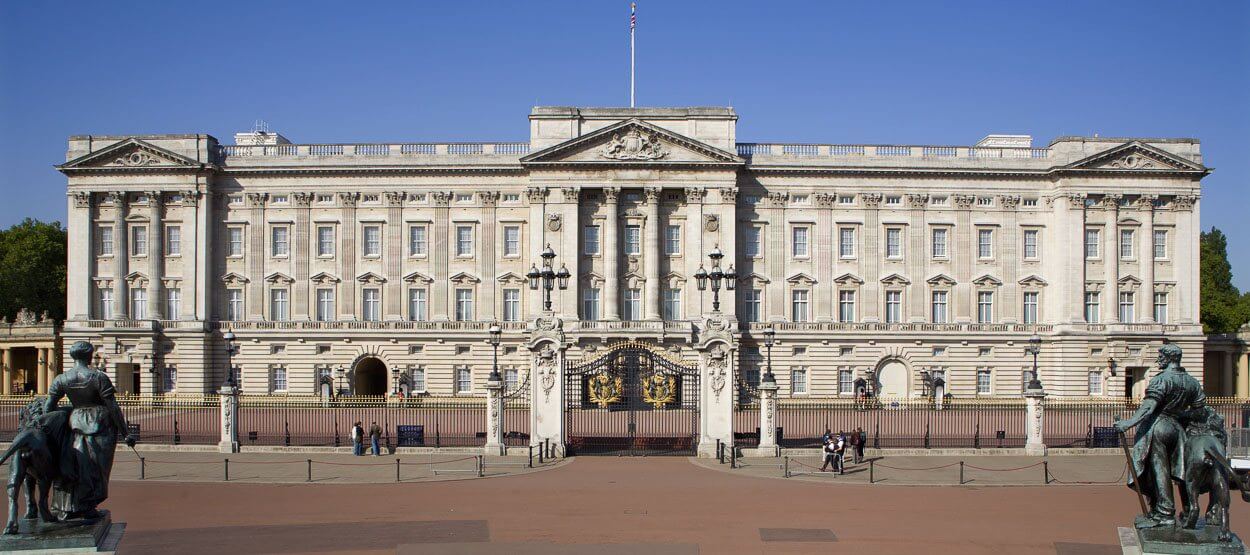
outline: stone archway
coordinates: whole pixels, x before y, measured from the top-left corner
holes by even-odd
[[[905,363],[898,359],[891,358],[885,360],[880,363],[876,372],[876,390],[878,398],[887,399],[909,398],[911,394],[909,369]]]
[[[353,395],[382,396],[387,394],[387,367],[380,359],[370,356],[358,360],[353,369]]]

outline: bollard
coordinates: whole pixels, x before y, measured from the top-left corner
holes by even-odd
[[[784,478],[791,478],[789,462],[789,457],[787,456],[783,458],[784,466]]]
[[[540,464],[544,464],[545,460],[544,459],[544,449],[542,445],[543,444],[539,444],[539,462]]]
[[[307,482],[312,482],[312,460],[307,458]]]
[[[225,457],[224,462],[224,480],[228,482],[229,480],[229,459]]]
[[[145,479],[145,459],[144,457],[140,457],[140,479],[143,480]]]
[[[1049,484],[1048,461],[1044,459],[1043,463],[1044,477],[1044,484]]]
[[[478,463],[478,477],[484,477],[485,463],[483,455],[477,455]]]
[[[527,468],[533,468],[533,445],[529,446],[527,465]]]
[[[737,457],[736,458],[737,453],[737,449],[733,446],[728,446],[730,453],[730,461],[731,469],[737,469],[736,463]]]
[[[869,471],[869,480],[870,484],[875,483],[875,459],[870,459],[869,462],[870,466]]]
[[[959,484],[962,485],[965,483],[964,476],[964,461],[961,460],[959,464]]]
[[[400,469],[401,461],[398,457],[395,461],[396,471],[396,482],[398,483],[401,481],[400,476]]]

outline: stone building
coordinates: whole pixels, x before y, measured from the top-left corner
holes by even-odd
[[[59,371],[58,359],[61,351],[60,330],[58,325],[45,313],[38,317],[28,309],[20,309],[12,323],[0,318],[0,394],[46,394],[49,386]]]
[[[316,394],[332,388],[373,395],[400,389],[435,395],[480,395],[491,367],[490,323],[503,327],[498,360],[509,387],[551,391],[548,378],[528,380],[552,353],[561,361],[591,357],[619,340],[650,345],[667,356],[707,365],[710,338],[718,336],[737,386],[756,384],[768,354],[762,334],[769,325],[777,332],[770,358],[784,397],[853,396],[858,383],[888,397],[924,397],[939,377],[953,396],[1018,396],[1032,366],[1029,338],[1040,337],[1039,376],[1051,396],[1116,396],[1139,394],[1164,337],[1184,347],[1187,367],[1202,368],[1203,336],[1198,321],[1199,182],[1207,173],[1196,139],[1063,137],[1039,148],[1028,135],[990,135],[972,147],[740,143],[732,108],[535,108],[530,114],[528,143],[293,144],[277,132],[239,133],[229,146],[208,135],[72,136],[62,171],[67,177],[70,249],[67,342],[91,340],[122,391],[214,392],[226,379],[226,331],[238,337],[233,363],[245,393]],[[547,245],[556,254],[551,270],[568,270],[568,289],[554,288],[550,313],[529,276]],[[714,269],[708,255],[717,249],[726,255],[719,269],[736,277],[719,291],[720,312],[713,312],[713,291],[699,291],[696,276]]]

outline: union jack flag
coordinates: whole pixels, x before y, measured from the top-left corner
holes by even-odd
[[[636,3],[631,3],[631,8],[630,27],[631,31],[635,29],[636,23],[636,12],[635,14],[636,7]]]

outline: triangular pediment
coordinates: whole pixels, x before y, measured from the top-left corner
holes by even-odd
[[[448,279],[452,282],[460,285],[468,284],[473,284],[480,283],[481,280],[477,277],[467,272],[460,272],[453,275]]]
[[[989,274],[985,274],[973,280],[972,283],[982,287],[987,287],[991,286],[996,287],[1002,285],[1002,281]]]
[[[265,277],[265,281],[272,284],[289,284],[294,283],[295,280],[288,275],[280,272],[273,272]]]
[[[1131,285],[1136,286],[1141,284],[1141,280],[1131,275],[1125,275],[1118,280],[1119,285]]]
[[[359,275],[355,278],[358,282],[366,284],[381,284],[386,282],[386,278],[373,272],[366,272]]]
[[[593,271],[582,274],[581,279],[583,283],[592,288],[597,288],[601,287],[605,281],[603,275]]]
[[[504,284],[522,284],[526,282],[526,278],[523,276],[514,272],[508,271],[498,275],[495,280]]]
[[[803,285],[808,286],[813,285],[817,282],[813,277],[803,272],[799,272],[787,278],[786,282],[796,285]]]
[[[133,286],[145,286],[148,281],[147,276],[140,272],[136,271],[128,274],[123,278],[125,282]]]
[[[1035,275],[1030,275],[1018,281],[1020,285],[1028,287],[1043,287],[1049,284],[1039,276]]]
[[[937,286],[943,286],[947,287],[955,285],[956,281],[949,276],[942,274],[938,274],[926,280],[926,283]]]
[[[419,272],[415,271],[401,278],[403,281],[411,283],[418,283],[429,284],[433,282],[433,278]]]
[[[834,282],[844,286],[855,285],[861,285],[865,282],[860,277],[848,272],[834,279]]]
[[[234,272],[230,272],[222,276],[221,281],[225,284],[230,285],[245,284],[250,281],[248,278],[240,274]]]
[[[662,278],[663,282],[671,288],[680,288],[687,280],[685,276],[677,272],[670,272]]]
[[[764,285],[770,283],[769,278],[757,272],[753,272],[748,274],[739,276],[738,280],[740,283],[760,285]]]
[[[1158,148],[1136,141],[1132,141],[1085,158],[1068,165],[1066,169],[1084,170],[1139,172],[1165,172],[1188,171],[1206,172],[1208,168]]]
[[[735,154],[637,119],[629,119],[533,153],[520,159],[522,164],[629,165],[741,165],[744,161]]]
[[[880,279],[882,284],[889,286],[905,286],[911,284],[910,280],[899,274],[895,273]]]
[[[63,171],[92,170],[121,170],[126,171],[143,170],[196,169],[203,168],[205,164],[136,138],[129,138],[92,153],[87,154],[56,167]]]
[[[327,272],[321,272],[309,278],[313,283],[323,284],[336,283],[341,282],[339,278]]]

